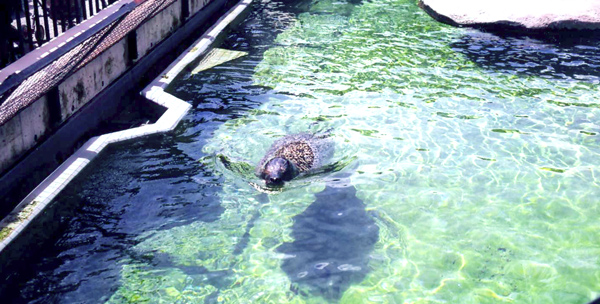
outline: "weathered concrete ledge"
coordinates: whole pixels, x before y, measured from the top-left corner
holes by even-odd
[[[575,30],[600,31],[600,1],[596,0],[506,0],[502,1],[466,0],[419,0],[419,6],[437,21],[459,27],[470,27],[494,30],[529,31],[533,32],[548,31],[571,31]]]

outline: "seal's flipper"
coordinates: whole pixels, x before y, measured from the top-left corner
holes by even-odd
[[[315,134],[314,137],[320,139],[325,139],[333,136],[334,135],[333,132],[334,128],[332,127],[325,130]]]
[[[245,178],[253,177],[254,173],[254,169],[252,165],[248,163],[243,161],[235,162],[228,157],[222,154],[217,154],[217,158],[223,165],[226,169],[238,174]]]

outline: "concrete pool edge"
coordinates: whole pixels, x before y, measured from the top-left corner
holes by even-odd
[[[191,108],[190,104],[164,91],[172,80],[190,64],[205,54],[225,31],[231,25],[249,8],[253,0],[241,0],[229,10],[192,45],[185,51],[140,93],[154,103],[167,109],[155,123],[94,137],[90,139],[45,179],[18,204],[0,223],[0,255],[4,254],[6,249],[53,200],[105,147],[112,143],[117,143],[148,135],[167,132],[174,129]]]

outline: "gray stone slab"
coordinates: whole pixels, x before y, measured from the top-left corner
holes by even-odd
[[[482,28],[533,31],[600,30],[600,0],[499,0],[495,1],[489,0],[419,0],[419,6],[431,16],[438,21],[455,26]]]

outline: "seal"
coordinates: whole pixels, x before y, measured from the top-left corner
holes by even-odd
[[[255,174],[265,181],[266,185],[272,187],[282,187],[285,181],[289,181],[300,175],[308,173],[321,167],[333,154],[333,142],[330,137],[330,133],[321,133],[317,134],[307,133],[290,134],[275,141],[261,160],[256,168]]]

